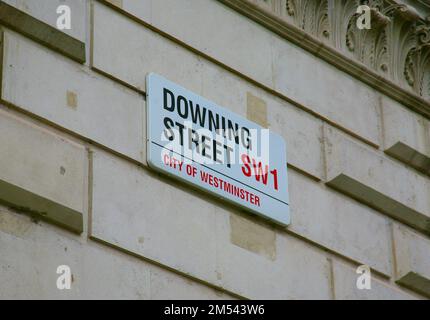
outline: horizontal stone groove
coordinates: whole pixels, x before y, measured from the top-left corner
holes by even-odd
[[[78,139],[82,142],[86,143],[90,145],[101,149],[138,166],[144,166],[145,164],[126,155],[100,143],[90,138],[75,132],[60,125],[59,124],[41,117],[36,114],[1,99],[0,100],[0,110],[12,111],[23,116],[27,119],[35,120],[38,123],[44,126],[48,126],[54,130],[60,132],[64,133],[71,137]]]
[[[187,273],[182,272],[177,269],[168,266],[164,264],[133,252],[119,246],[114,245],[108,242],[98,238],[94,236],[90,236],[89,239],[95,242],[110,248],[114,250],[117,250],[125,254],[132,256],[136,258],[147,262],[166,270],[184,277],[185,278],[196,282],[218,291],[229,295],[237,299],[242,300],[249,300],[249,298],[240,295],[223,287],[218,286],[213,284],[209,282],[193,276]]]
[[[374,72],[364,65],[348,58],[336,50],[330,47],[298,28],[280,19],[270,12],[246,1],[240,0],[217,0],[227,6],[244,15],[275,33],[289,41],[299,46],[320,58],[376,89],[382,93],[398,101],[414,111],[421,114],[430,119],[430,103],[418,96],[404,89]]]
[[[428,236],[430,236],[430,218],[377,191],[344,174],[340,174],[326,183],[329,186],[385,214],[403,223]]]
[[[86,62],[85,49],[85,43],[78,40],[43,22],[7,4],[0,0],[0,24],[21,34],[73,60],[82,64]]]
[[[91,70],[125,87],[136,92],[141,95],[144,100],[146,101],[146,92],[137,88],[134,86],[122,80],[115,77],[104,71],[93,66],[91,61]]]
[[[82,213],[66,207],[28,191],[0,179],[0,202],[8,206],[30,215],[34,218],[47,221],[76,233],[81,234],[83,231],[83,217]]]

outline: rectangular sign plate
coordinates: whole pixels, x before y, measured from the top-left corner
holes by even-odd
[[[186,89],[151,72],[147,77],[147,160],[150,167],[194,186],[284,226],[290,223],[286,152],[285,142],[282,137]]]

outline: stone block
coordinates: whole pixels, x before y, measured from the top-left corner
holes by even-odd
[[[393,227],[395,253],[397,270],[396,268],[396,282],[400,285],[404,286],[418,293],[430,298],[430,240],[399,224],[394,224]]]
[[[83,42],[86,42],[86,31],[87,9],[87,0],[51,0],[47,1],[33,0],[4,0],[0,1],[12,6],[57,29],[57,20],[60,14],[57,14],[57,8],[61,5],[67,5],[71,10],[71,29],[61,30],[65,33]]]
[[[424,176],[391,159],[373,149],[357,142],[333,128],[326,126],[325,134],[327,169],[327,184],[332,187],[384,213],[393,218],[411,226],[423,233],[430,234],[430,200],[429,196],[430,180]]]
[[[243,297],[267,299],[274,298],[330,298],[329,264],[324,255],[316,249],[280,231],[276,231],[266,223],[255,225],[251,218],[231,217],[232,213],[222,207],[223,203],[215,203],[213,198],[151,172],[96,150],[93,161],[94,175],[92,224],[91,237],[125,251],[166,266],[179,272],[221,288]]]
[[[202,1],[180,0],[153,1],[138,8],[127,4],[125,0],[122,8],[128,13],[174,37],[196,50],[260,84],[276,91],[280,94],[292,99],[323,117],[350,131],[371,143],[379,146],[379,94],[370,87],[284,39],[219,2],[206,0]],[[144,46],[145,41],[136,35],[132,38],[118,35],[121,34],[134,34],[125,30],[121,32],[121,28],[112,35],[127,44],[118,46],[134,52],[128,63],[140,64],[147,60],[147,65],[155,59],[148,59],[148,48],[156,50],[160,59],[165,57],[165,51],[153,46]],[[95,14],[100,18],[102,10],[106,20],[117,19],[114,13],[96,7]],[[104,34],[107,45],[101,45],[100,36],[96,36],[96,51],[109,52],[107,48],[97,49],[97,41],[100,47],[108,47],[111,38]],[[136,83],[139,88],[142,84],[142,80],[137,81],[124,70],[125,78],[131,83]],[[116,68],[126,69],[113,63],[102,63],[109,69]],[[95,35],[101,34],[103,28],[101,22],[97,32],[97,18]],[[117,50],[110,50],[116,56],[123,56]],[[133,30],[144,28],[133,23]],[[170,67],[169,58],[165,63],[166,68]],[[183,73],[182,66],[174,68]],[[185,61],[179,57],[178,61]]]
[[[360,275],[351,267],[340,262],[334,261],[333,267],[335,298],[339,300],[416,300],[417,298],[408,293],[403,291],[398,287],[378,279],[373,276],[371,278],[371,289],[357,289],[357,280]]]
[[[0,111],[0,165],[2,169],[0,173],[0,201],[12,207],[18,208],[33,215],[37,219],[43,219],[47,220],[78,233],[83,232],[83,215],[85,207],[88,160],[85,148],[62,137],[51,133],[46,130],[21,120],[4,111]]]
[[[290,169],[289,174],[290,197],[292,221],[288,229],[293,232],[350,259],[362,264],[367,264],[372,268],[388,276],[392,276],[392,253],[390,244],[391,238],[391,233],[388,219],[372,209],[326,187],[322,183],[318,183]]]
[[[95,41],[94,54],[94,67],[103,71],[116,78],[142,90],[146,87],[146,75],[151,72],[155,72],[168,79],[234,112],[246,117],[247,113],[248,94],[267,103],[267,124],[270,129],[282,135],[287,141],[288,162],[318,179],[322,178],[323,172],[323,161],[321,144],[322,132],[322,122],[314,117],[238,77],[233,75],[224,69],[207,61],[185,49],[167,40],[150,30],[132,21],[128,18],[101,4],[96,4],[94,9],[95,19],[94,37]],[[109,36],[103,31],[113,22],[117,27]]]
[[[2,99],[18,107],[56,124],[66,129],[140,162],[145,161],[144,152],[144,109],[145,101],[141,95],[114,82],[90,71],[84,67],[65,59],[61,56],[13,32],[5,31]]]
[[[384,151],[389,155],[399,160],[430,176],[430,124],[429,120],[405,108],[398,103],[383,96],[382,101],[382,110],[384,145]]]

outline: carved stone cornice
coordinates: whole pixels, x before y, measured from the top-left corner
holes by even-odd
[[[218,0],[276,33],[321,58],[419,113],[430,118],[430,20],[424,17],[414,8],[396,0]],[[372,22],[370,30],[360,30],[356,27],[357,7],[362,4],[367,4],[371,9]]]

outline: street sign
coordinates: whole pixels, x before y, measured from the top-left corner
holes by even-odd
[[[168,80],[151,72],[147,77],[147,160],[150,167],[180,180],[284,226],[290,222],[286,151],[285,141],[282,137]]]

